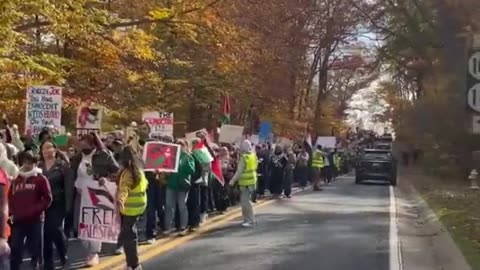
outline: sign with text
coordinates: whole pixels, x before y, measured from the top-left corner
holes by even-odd
[[[34,135],[38,135],[44,127],[53,127],[58,130],[61,126],[62,91],[62,88],[57,86],[32,86],[27,88],[26,99],[26,113],[25,132]]]
[[[117,243],[119,232],[120,234],[120,223],[115,204],[115,197],[117,186],[111,182],[106,182],[104,186],[99,186],[97,181],[90,180],[86,182],[81,191],[81,202],[79,214],[78,237],[79,239],[100,241],[106,243]]]
[[[232,143],[230,144],[242,142],[244,127],[243,126],[229,125],[222,125],[220,129],[219,140],[219,142],[224,143]]]
[[[99,133],[101,129],[102,118],[103,114],[103,108],[96,106],[80,106],[77,111],[76,125],[77,131],[77,136],[82,136],[80,135],[91,133],[89,132]]]
[[[148,124],[150,128],[150,135],[149,133],[150,138],[159,138],[165,136],[169,136],[173,137],[173,129],[174,117],[173,113],[169,112],[147,112],[142,115],[142,120]]]
[[[177,172],[179,163],[180,155],[181,150],[180,145],[174,144],[155,141],[156,142],[147,142],[144,147],[143,152],[144,170],[147,171],[172,172]]]

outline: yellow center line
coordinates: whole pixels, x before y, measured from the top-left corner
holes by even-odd
[[[140,262],[144,262],[159,255],[174,249],[185,243],[229,222],[241,216],[241,208],[235,208],[224,215],[218,216],[209,220],[200,227],[199,227],[197,231],[191,233],[186,236],[180,237],[170,237],[156,242],[152,245],[143,246],[139,246],[138,250]],[[116,270],[125,269],[125,256],[118,255],[104,260],[99,264],[88,269],[95,270]],[[254,208],[261,208],[274,202],[277,200],[265,200],[254,205]]]

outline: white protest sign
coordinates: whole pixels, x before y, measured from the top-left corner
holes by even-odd
[[[101,126],[103,114],[103,108],[98,106],[82,106],[78,108],[77,113],[76,125],[77,131],[77,136],[88,133],[92,132],[99,133],[101,129]]]
[[[81,204],[79,213],[78,238],[85,240],[93,240],[108,243],[117,243],[118,237],[120,230],[120,225],[119,218],[115,204],[115,197],[117,186],[111,182],[106,182],[104,187],[100,187],[97,181],[87,180],[81,191]]]
[[[335,148],[337,144],[336,141],[336,137],[330,136],[328,136],[323,137],[319,137],[317,138],[315,146],[321,145],[323,149],[324,148]]]
[[[279,137],[278,140],[278,145],[282,146],[283,147],[291,146],[293,143],[290,139],[283,137]]]
[[[169,136],[173,137],[173,129],[174,117],[173,113],[169,112],[145,112],[142,116],[142,120],[146,122],[150,127],[150,135],[149,133],[150,138],[157,138],[165,136]]]
[[[242,141],[244,128],[243,126],[229,125],[222,125],[220,129],[219,140],[219,142],[224,143],[233,143]]]
[[[190,142],[194,139],[197,138],[196,134],[199,133],[207,134],[208,133],[206,129],[205,128],[203,129],[188,133],[185,134],[185,139],[189,142]]]
[[[38,135],[44,127],[51,126],[58,130],[61,126],[62,91],[62,88],[57,86],[32,86],[27,88],[26,97],[26,112],[25,131],[34,135]]]
[[[260,139],[259,135],[251,135],[249,139],[252,144],[254,145],[258,145],[260,141]]]

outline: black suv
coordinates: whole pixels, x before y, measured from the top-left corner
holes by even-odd
[[[355,183],[358,184],[365,180],[384,180],[390,182],[391,186],[396,186],[397,182],[397,172],[396,167],[395,160],[389,150],[377,149],[365,149],[360,155],[359,159],[356,165],[356,170]]]

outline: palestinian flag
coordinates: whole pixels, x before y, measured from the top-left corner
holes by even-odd
[[[115,200],[113,196],[108,190],[104,189],[100,189],[88,187],[88,195],[92,204],[93,205],[98,208],[105,210],[112,210],[112,212],[115,208],[114,204]]]
[[[230,115],[231,111],[230,101],[228,93],[224,93],[223,100],[223,102],[221,112],[221,116],[220,121],[222,125],[227,124],[229,124],[231,119]]]
[[[225,181],[222,173],[220,161],[218,160],[215,156],[211,164],[211,172],[212,174],[219,183],[223,186],[225,185]]]
[[[208,150],[200,139],[197,139],[193,141],[192,152],[193,157],[197,159],[201,164],[209,164],[213,161],[213,157],[211,155]]]
[[[304,141],[303,143],[304,147],[309,154],[311,154],[313,152],[312,141],[311,135],[310,133],[306,133],[304,137]]]

